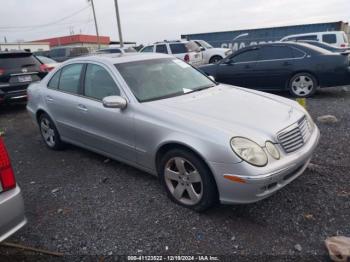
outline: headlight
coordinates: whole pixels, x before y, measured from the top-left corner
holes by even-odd
[[[256,143],[246,138],[240,137],[235,137],[233,138],[232,138],[230,143],[233,150],[240,158],[249,163],[256,166],[265,166],[267,163],[268,159],[266,154],[264,150]]]
[[[312,118],[308,112],[306,111],[308,110],[305,110],[306,118],[307,119],[310,131],[312,132],[315,126],[315,124]]]
[[[269,141],[268,140],[265,144],[266,149],[269,154],[275,159],[277,160],[280,159],[280,155],[279,151],[273,143]]]
[[[307,109],[306,109],[298,103],[297,104],[301,110],[301,111],[305,113],[308,124],[309,127],[311,132],[312,132],[315,126],[315,124],[312,118],[308,112]]]

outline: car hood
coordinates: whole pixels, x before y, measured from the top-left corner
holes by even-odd
[[[293,102],[281,97],[261,92],[251,91],[249,89],[241,88],[225,85],[218,85],[218,86],[208,89],[173,98],[151,102],[152,106],[164,112],[169,117],[173,115],[181,119],[184,126],[196,126],[197,130],[204,128],[218,129],[230,135],[243,136],[254,138],[258,141],[264,142],[266,138],[275,139],[277,132],[285,128],[299,120],[305,114],[293,104]],[[266,136],[262,140],[262,133]]]
[[[217,52],[221,52],[224,53],[228,51],[233,51],[231,49],[225,48],[212,48],[207,50],[211,50],[211,52],[215,52],[213,51]]]

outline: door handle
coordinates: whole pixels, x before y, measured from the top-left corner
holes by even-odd
[[[285,66],[289,66],[293,64],[289,62],[288,62],[284,62],[283,65]]]
[[[78,109],[82,111],[87,112],[88,110],[86,106],[82,104],[80,104],[77,106],[77,110]]]
[[[55,100],[50,96],[46,96],[46,100],[49,102],[53,102]]]
[[[249,69],[252,67],[248,64],[249,65],[245,65],[244,68]]]

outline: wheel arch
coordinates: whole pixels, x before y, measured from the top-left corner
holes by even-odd
[[[217,182],[212,170],[209,164],[203,156],[197,150],[190,146],[181,142],[175,141],[168,141],[159,146],[156,152],[155,159],[155,165],[158,177],[160,172],[159,168],[159,164],[162,156],[163,155],[170,150],[175,149],[181,149],[186,150],[196,155],[206,166],[210,171],[213,178],[215,182],[215,185],[217,189],[217,192],[219,192],[217,185]]]
[[[40,117],[42,114],[46,114],[49,115],[46,111],[40,108],[40,110],[39,108],[35,114],[35,116],[37,123],[39,123]]]
[[[221,61],[224,57],[218,54],[212,54],[214,55],[210,55],[212,56],[210,57],[208,62],[210,63],[213,58],[216,57],[220,57],[220,59]]]

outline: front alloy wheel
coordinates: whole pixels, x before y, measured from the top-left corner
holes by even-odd
[[[186,205],[195,205],[201,200],[203,191],[203,186],[201,177],[197,169],[193,165],[192,163],[185,159],[180,157],[175,157],[170,159],[167,163],[165,167],[164,173],[166,185],[168,189],[175,199],[180,202]]]
[[[158,165],[158,170],[161,181],[170,199],[176,203],[199,212],[207,209],[215,204],[218,199],[218,193],[215,180],[210,170],[203,160],[194,153],[185,149],[179,148],[175,148],[165,153]]]

